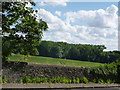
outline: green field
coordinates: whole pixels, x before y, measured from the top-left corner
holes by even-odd
[[[28,62],[39,63],[46,64],[50,64],[65,65],[74,66],[89,67],[95,67],[100,65],[104,65],[105,64],[92,62],[83,61],[79,61],[66,59],[52,58],[48,57],[36,56],[31,56],[27,57],[24,61],[24,59],[22,55],[13,55],[9,57],[8,61],[17,61]]]

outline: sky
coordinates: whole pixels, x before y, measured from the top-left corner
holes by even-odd
[[[101,45],[105,45],[109,51],[118,50],[118,2],[66,2],[69,0],[62,0],[62,2],[59,1],[53,2],[55,0],[46,0],[46,2],[36,2],[36,6],[32,8],[39,10],[38,11],[37,15],[39,20],[41,17],[42,19],[42,20],[46,21],[48,25],[48,31],[44,31],[42,40],[53,41],[60,41],[77,44],[84,44]]]

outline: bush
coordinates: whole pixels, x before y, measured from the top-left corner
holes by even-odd
[[[45,78],[40,78],[40,84],[41,82],[44,83],[48,82],[48,79],[44,77]]]
[[[42,78],[34,77],[36,78],[31,79],[30,76],[26,76],[22,81],[22,78],[20,79],[20,83],[24,83],[22,82],[27,83],[48,83],[46,82],[51,83],[88,83],[88,79],[85,77],[81,78],[83,79],[77,78],[69,79],[65,77],[57,76],[58,77],[53,77],[50,79],[44,77]]]
[[[4,76],[2,79],[3,84],[4,83],[8,83],[8,81],[6,77]]]
[[[77,78],[69,79],[65,77],[57,76],[58,77],[53,77],[50,79],[49,79],[45,77],[41,78],[37,77],[33,78],[30,78],[30,76],[27,76],[23,79],[22,77],[20,80],[21,85],[23,83],[89,83],[90,81],[85,77],[81,78]],[[115,80],[109,79],[103,80],[105,79],[99,78],[95,78],[95,79],[91,81],[94,83],[101,83],[99,84],[103,83],[107,83],[110,84],[111,83],[115,83]],[[3,83],[7,83],[8,82],[6,77],[3,78]]]
[[[102,84],[100,83],[105,83],[102,79],[98,79],[98,83],[99,83]]]
[[[63,83],[69,83],[69,82],[68,78],[64,77],[61,79],[63,79]]]
[[[73,78],[72,82],[75,83],[79,83],[80,81],[80,79],[78,78]]]
[[[85,77],[84,77],[80,80],[84,83],[88,83],[89,80]]]
[[[112,83],[117,82],[118,79],[117,78],[118,75],[117,66],[113,63],[109,64],[106,64],[103,66],[88,68],[87,70],[87,74],[91,77],[93,78],[91,80],[96,83],[104,83],[107,82],[105,83],[110,82],[114,82]],[[94,78],[93,76],[94,74]]]
[[[41,82],[40,78],[36,77],[32,79],[32,83],[40,83]]]
[[[20,84],[24,83],[23,82],[23,78],[20,78]]]
[[[111,83],[113,83],[116,82],[109,79],[105,82],[109,84]]]
[[[31,76],[26,76],[24,80],[22,80],[26,83],[32,83],[32,81],[30,77]]]
[[[71,83],[71,80],[67,79],[69,78],[63,77],[57,76],[59,77],[52,77],[50,80],[50,82],[55,83]]]

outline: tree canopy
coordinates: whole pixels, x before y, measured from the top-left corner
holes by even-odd
[[[64,42],[60,42],[46,41],[42,41],[40,45],[37,48],[40,56],[50,57],[57,58],[70,59],[74,60],[87,61],[95,62],[106,63],[110,63],[120,58],[120,51],[105,51],[103,50],[107,48],[103,45],[98,45],[82,44],[71,44]]]
[[[27,7],[25,6],[29,3],[27,2],[3,2],[2,5],[2,48],[3,46],[2,53],[2,57],[4,61],[17,47],[18,51],[20,48],[20,53],[26,55],[27,55],[33,52],[30,51],[36,51],[36,46],[39,45],[40,42],[43,34],[43,31],[47,30],[48,26],[46,22],[41,19],[38,20],[36,13],[37,13],[37,10],[32,9],[34,8]],[[31,5],[34,6],[35,6],[35,4],[34,2],[30,2]]]

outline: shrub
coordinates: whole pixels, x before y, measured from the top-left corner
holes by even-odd
[[[31,76],[26,76],[24,80],[25,83],[32,83],[32,81],[30,77]]]
[[[53,76],[50,80],[51,83],[55,83],[56,81],[56,80]]]
[[[36,77],[32,79],[32,82],[35,83],[40,83],[41,82],[40,78]]]
[[[79,78],[73,78],[72,81],[72,83],[81,83],[81,79]]]
[[[50,79],[44,77],[42,78],[37,77],[33,78],[30,78],[30,76],[26,76],[23,80],[23,78],[20,78],[20,82],[21,84],[24,83],[89,83],[89,80],[85,77],[81,78],[77,78],[69,79],[65,77],[57,76],[59,77],[53,77]],[[92,80],[92,82],[97,83],[114,83],[115,81],[116,80],[108,79],[105,80],[101,78],[94,78],[96,79]],[[3,77],[3,83],[7,83],[8,82],[6,77]]]
[[[100,79],[98,79],[98,83],[101,83],[99,84],[104,83],[105,83],[104,80]]]
[[[116,82],[109,79],[105,82],[109,84],[113,82]]]
[[[20,78],[20,84],[24,83],[23,82],[23,78]]]
[[[6,77],[4,76],[2,79],[3,84],[4,83],[8,83],[8,81]]]
[[[113,63],[110,64],[106,64],[103,66],[88,68],[87,70],[87,74],[91,77],[93,78],[91,79],[94,79],[93,82],[98,83],[104,83],[102,82],[106,83],[105,82],[107,83],[107,79],[109,83],[111,81],[112,82],[116,82],[118,80],[117,77],[118,73],[117,70],[117,66]],[[111,79],[110,81],[108,80]],[[94,74],[94,77],[93,76]]]
[[[59,76],[57,77],[52,77],[49,82],[56,83],[70,83],[73,82],[69,79],[65,77],[61,77]]]
[[[63,79],[63,83],[68,83],[69,82],[68,78],[64,77],[61,79]]]
[[[0,83],[2,83],[2,77],[0,77]]]
[[[80,83],[80,79],[78,78],[76,78],[76,83]]]
[[[75,78],[71,81],[74,83],[76,83],[76,79]]]
[[[97,79],[95,79],[91,82],[98,83]]]
[[[84,83],[88,83],[89,80],[85,77],[84,77],[80,80]]]
[[[44,83],[48,82],[48,79],[44,77],[45,78],[40,78],[40,82]]]

